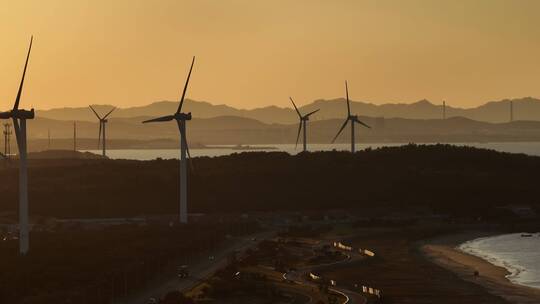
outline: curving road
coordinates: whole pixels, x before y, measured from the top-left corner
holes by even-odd
[[[296,283],[313,287],[317,287],[317,284],[313,283],[313,282],[306,279],[307,274],[323,267],[330,267],[336,265],[343,264],[347,264],[358,260],[362,258],[360,255],[354,252],[349,253],[354,255],[352,256],[346,253],[347,257],[345,260],[306,267],[298,271],[288,272],[283,274],[283,278],[286,280],[290,280]],[[356,292],[351,291],[347,289],[338,287],[333,287],[328,289],[343,296],[346,300],[341,304],[366,304],[368,300],[364,296]]]

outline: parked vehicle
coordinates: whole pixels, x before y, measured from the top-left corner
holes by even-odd
[[[188,267],[187,265],[183,265],[179,267],[178,266],[177,272],[177,276],[180,278],[185,278],[189,277],[189,272]]]

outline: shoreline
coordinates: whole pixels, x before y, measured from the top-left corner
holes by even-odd
[[[540,289],[537,289],[513,283],[505,276],[511,274],[506,268],[495,265],[479,257],[469,254],[458,249],[456,247],[464,242],[483,237],[493,236],[495,233],[480,232],[476,231],[444,236],[422,242],[419,246],[420,253],[426,258],[432,262],[456,274],[460,279],[478,284],[483,287],[489,292],[506,300],[511,303],[527,304],[540,303]],[[474,271],[478,271],[480,276],[474,277]]]

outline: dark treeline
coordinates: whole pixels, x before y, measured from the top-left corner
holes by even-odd
[[[189,212],[222,213],[261,211],[297,211],[348,208],[363,210],[386,208],[394,212],[417,210],[426,210],[440,213],[478,216],[501,211],[495,207],[513,204],[525,204],[537,206],[540,189],[537,185],[540,175],[540,157],[504,153],[467,147],[443,145],[408,145],[401,147],[391,147],[363,151],[353,154],[346,152],[327,152],[307,153],[294,156],[279,152],[267,153],[243,153],[213,158],[205,157],[195,158],[189,181]],[[30,214],[61,217],[120,217],[150,214],[177,213],[179,188],[178,160],[139,161],[115,160],[35,160],[30,166]],[[0,169],[0,211],[17,211],[17,168]]]
[[[52,233],[32,232],[31,250],[26,257],[19,256],[17,249],[18,244],[17,240],[0,242],[0,303],[48,304],[53,303],[81,303],[104,304],[130,295],[148,286],[156,279],[175,276],[178,266],[190,263],[195,258],[216,250],[228,234],[250,233],[256,230],[254,223],[194,225],[176,227],[160,226],[139,227],[130,225],[108,227],[103,230],[63,230]]]

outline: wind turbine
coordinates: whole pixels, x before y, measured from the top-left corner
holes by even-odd
[[[349,96],[348,91],[348,85],[346,80],[345,83],[346,92],[347,110],[347,117],[345,121],[336,135],[332,141],[333,144],[337,138],[346,126],[349,121],[351,122],[351,152],[354,153],[355,151],[355,123],[361,124],[362,125],[368,128],[372,128],[371,127],[359,120],[357,115],[351,115],[350,106]]]
[[[192,118],[191,112],[187,113],[182,113],[181,111],[187,89],[195,60],[194,56],[192,61],[182,94],[178,108],[174,114],[143,121],[143,123],[162,122],[176,120],[179,129],[180,137],[180,202],[179,219],[180,223],[186,224],[188,222],[187,209],[187,173],[186,154],[191,159],[186,137],[186,121],[191,120]]]
[[[319,111],[321,109],[318,109],[307,114],[303,116],[301,114],[291,97],[289,97],[299,117],[299,126],[298,131],[295,148],[297,147],[298,142],[302,128],[303,128],[303,152],[307,152],[307,139],[306,134],[307,120],[308,122],[310,116],[315,113]]]
[[[22,93],[24,82],[33,40],[33,37],[31,37],[30,43],[18,92],[12,110],[7,112],[0,112],[0,119],[12,119],[19,151],[19,237],[19,251],[21,255],[26,255],[29,250],[29,225],[28,202],[27,160],[27,148],[26,119],[33,119],[35,116],[34,109],[28,110],[19,109],[19,104]]]
[[[77,129],[76,125],[76,121],[74,121],[73,124],[73,149],[75,153],[77,150],[77,132],[76,134]]]
[[[102,145],[102,154],[105,158],[106,154],[106,123],[108,123],[107,117],[117,108],[114,107],[102,118],[95,110],[92,106],[89,106],[99,120],[99,125],[98,146],[98,150],[101,142],[101,138],[103,138]]]

